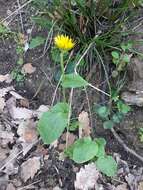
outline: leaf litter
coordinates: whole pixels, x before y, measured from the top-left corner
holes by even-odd
[[[39,169],[40,171],[40,164],[41,166],[40,162],[40,158],[38,157],[34,157],[29,159],[21,165],[21,177],[24,182],[26,182],[29,178],[33,178],[38,171]]]
[[[78,118],[79,124],[79,136],[80,138],[84,136],[84,137],[89,136],[90,136],[91,131],[89,117],[87,112],[83,111],[79,114]]]
[[[14,175],[18,175],[18,174],[20,170],[21,177],[21,181],[22,179],[25,183],[30,177],[32,179],[40,168],[41,168],[40,157],[38,157],[28,158],[28,160],[22,163],[21,167],[20,168],[19,161],[20,159],[28,153],[31,149],[38,141],[38,134],[36,128],[36,121],[34,121],[34,117],[40,117],[38,116],[42,114],[42,112],[48,109],[47,106],[43,105],[44,109],[40,108],[36,110],[31,110],[26,108],[18,107],[17,106],[17,100],[25,100],[25,98],[16,92],[13,87],[6,87],[8,88],[4,88],[0,89],[0,109],[4,119],[0,125],[0,172],[3,172],[8,178],[9,180],[9,176]],[[11,189],[14,187],[13,184],[8,184],[7,189]],[[8,116],[10,121],[10,127],[9,125],[6,116]],[[6,96],[8,94],[11,96],[8,100]],[[0,176],[0,180],[4,178]],[[10,145],[13,148],[9,148]],[[6,183],[7,184],[8,183],[8,179]],[[0,186],[1,188],[1,183]]]
[[[10,74],[5,74],[7,75],[0,75],[0,83],[4,82],[9,83],[13,82],[12,81],[12,78]]]
[[[36,68],[31,65],[33,64],[29,63],[28,63],[24,64],[24,66],[22,68],[22,73],[25,74],[31,74],[35,72],[36,70]]]
[[[91,163],[89,164],[84,166],[84,168],[81,168],[79,172],[77,173],[76,174],[76,180],[74,184],[75,185],[75,189],[78,190],[83,190],[94,189],[92,188],[96,189],[98,188],[98,184],[97,181],[99,178],[100,174],[96,167],[95,163]]]

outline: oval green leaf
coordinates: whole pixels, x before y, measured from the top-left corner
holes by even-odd
[[[38,123],[38,130],[40,135],[42,139],[45,144],[49,144],[53,142],[60,137],[64,130],[67,125],[68,121],[68,116],[69,108],[68,104],[64,103],[58,103],[49,111],[44,113],[40,119]]]
[[[115,51],[114,51],[111,52],[113,58],[118,59],[119,59],[119,55],[120,57],[119,52]]]
[[[106,142],[104,138],[99,138],[95,139],[95,141],[98,145],[98,152],[96,156],[97,157],[104,157],[105,155],[105,148]]]
[[[117,164],[115,160],[114,160],[112,156],[106,156],[104,157],[99,157],[96,162],[96,165],[99,170],[106,175],[110,177],[112,176],[116,176],[115,175],[117,171]]]
[[[84,138],[77,140],[74,145],[73,154],[73,160],[77,163],[83,163],[88,161],[95,157],[98,152],[98,144],[89,137],[84,137]]]
[[[96,112],[99,116],[100,117],[104,119],[107,118],[110,113],[110,111],[108,107],[106,106],[101,106],[97,108]]]
[[[71,88],[84,87],[88,85],[88,82],[83,79],[80,75],[73,73],[71,74],[67,74],[63,77],[62,82],[62,86],[65,88]]]
[[[105,121],[103,124],[104,129],[110,129],[114,126],[114,122],[112,120],[107,120],[109,121]]]

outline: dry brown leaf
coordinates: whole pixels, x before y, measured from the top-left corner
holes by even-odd
[[[89,123],[90,123],[89,120],[88,113],[84,111],[82,111],[79,115],[78,119],[79,123],[79,128],[83,130],[81,131],[80,129],[80,133],[83,133],[78,135],[81,137],[84,136],[90,136],[91,131]]]
[[[11,86],[9,87],[0,89],[0,97],[3,97],[10,91],[15,89]]]
[[[39,144],[38,143],[36,151],[36,155],[41,155],[39,156],[43,155],[44,157],[47,156],[49,157],[48,153],[48,149],[43,147],[43,145]]]
[[[6,187],[8,183],[9,179],[9,176],[7,174],[3,174],[5,175],[0,176],[0,188],[3,187]],[[2,188],[1,190],[3,190]],[[5,189],[6,188],[4,188],[4,189]]]
[[[27,99],[21,99],[20,101],[20,105],[23,107],[29,108],[29,100]]]
[[[34,68],[31,63],[26,63],[28,64],[24,64],[24,66],[22,68],[22,73],[27,74],[31,74],[35,72],[36,70],[35,66]]]
[[[5,106],[6,105],[5,100],[4,98],[0,97],[0,113],[2,113]]]
[[[32,180],[33,178],[40,168],[40,158],[38,157],[34,157],[29,159],[21,165],[21,177],[24,182],[25,182],[29,179],[31,178]]]
[[[68,133],[68,138],[67,140],[66,137],[67,133],[64,133],[61,138],[62,140],[66,142],[66,139],[67,141],[67,146],[69,146],[73,144],[76,139],[76,136],[72,133]],[[58,145],[58,149],[62,151],[66,148],[66,144],[65,143],[61,143]]]
[[[59,187],[57,186],[52,189],[54,190],[63,190]]]
[[[1,164],[3,160],[7,158],[7,155],[9,152],[8,148],[4,148],[0,147],[0,166],[1,168]]]
[[[9,109],[10,114],[13,119],[23,119],[26,120],[24,119],[29,119],[33,117],[33,111],[26,108],[21,108],[13,106]]]
[[[17,133],[20,137],[19,136],[19,141],[27,143],[31,143],[35,142],[38,138],[38,136],[36,128],[36,123],[32,120],[28,120],[26,121],[22,121],[18,127]]]
[[[138,189],[139,190],[143,190],[143,182],[142,180],[139,184]]]
[[[16,189],[12,183],[8,184],[8,185],[6,189],[7,190],[16,190]]]
[[[29,150],[34,146],[38,139],[38,134],[36,128],[36,123],[32,120],[25,120],[27,121],[22,121],[19,125],[18,127],[17,134],[20,136],[18,140],[21,144],[23,148],[23,155],[26,155]]]
[[[66,147],[66,144],[61,144],[61,142],[58,146],[59,151],[63,151]]]
[[[33,117],[34,111],[29,109],[25,108],[16,107],[16,98],[14,97],[12,97],[6,102],[7,108],[11,116],[14,120],[24,120],[29,119]]]
[[[48,111],[49,110],[49,106],[47,105],[40,105],[40,106],[34,113],[35,116],[39,118],[41,117],[43,113]]]
[[[19,167],[17,163],[11,162],[10,161],[8,165],[7,165],[5,170],[3,171],[8,175],[14,175],[18,173],[18,171]]]
[[[7,147],[7,144],[10,143],[8,142],[13,143],[14,139],[14,134],[12,132],[8,131],[0,131],[0,143],[2,147]]]
[[[131,173],[130,173],[126,175],[125,178],[126,182],[127,182],[129,187],[133,187],[137,186],[137,184],[136,177]],[[134,189],[135,189],[135,188],[134,187]],[[136,189],[137,189],[137,188],[136,187]]]
[[[89,164],[84,166],[84,168],[81,168],[79,172],[77,173],[76,174],[76,181],[74,182],[75,188],[76,189],[81,190],[96,189],[97,185],[98,187],[97,181],[100,175],[100,174],[95,165],[95,163],[91,163]]]
[[[24,157],[32,148],[33,147],[36,145],[37,141],[30,143],[23,143],[25,142],[21,143],[23,149],[23,153],[22,153]]]
[[[4,168],[4,172],[9,175],[16,174],[18,171],[18,166],[16,161],[17,157],[16,155],[19,153],[19,148],[16,146],[15,145],[11,151],[10,149],[9,156],[4,160],[4,164],[1,166],[1,170],[0,170],[1,172]]]
[[[0,75],[0,82],[4,82],[8,83],[12,82],[12,78],[10,74],[5,74],[7,75]]]
[[[29,119],[33,117],[33,111],[25,108],[13,107],[13,108],[10,113],[12,114],[10,115],[14,118],[12,119]]]
[[[125,184],[118,185],[116,188],[116,190],[128,190],[127,185],[128,184],[123,183]]]

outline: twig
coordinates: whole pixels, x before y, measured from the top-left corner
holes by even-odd
[[[59,183],[62,188],[63,185],[62,180],[61,180],[58,168],[54,165],[55,166],[53,166],[57,173],[59,177]]]
[[[88,86],[89,86],[96,90],[97,91],[98,91],[108,96],[109,98],[110,96],[111,95],[107,93],[96,87],[89,83],[88,82]]]
[[[20,3],[19,0],[17,0],[17,2],[19,10],[18,13],[19,11],[21,25],[22,31],[24,34],[24,28],[22,16],[20,9],[21,5],[20,7]]]
[[[41,179],[37,181],[23,187],[18,188],[18,190],[20,190],[31,189],[31,185],[32,186],[42,181],[41,180]]]
[[[30,0],[25,3],[20,7],[13,12],[8,16],[1,21],[2,23],[6,21],[8,19],[15,14],[18,14],[19,11],[32,2],[34,0]]]
[[[143,157],[139,155],[133,150],[128,147],[116,132],[113,127],[111,130],[111,131],[115,138],[119,143],[120,144],[122,145],[125,150],[137,158],[142,162],[143,162]]]
[[[40,68],[40,69],[43,73],[48,81],[50,83],[51,87],[55,87],[55,86],[52,82],[52,80],[43,69]]]
[[[39,87],[38,88],[32,98],[32,100],[38,95],[43,85],[45,80],[42,80],[40,83]]]

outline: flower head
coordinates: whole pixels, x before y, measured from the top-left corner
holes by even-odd
[[[75,46],[75,41],[74,43],[73,39],[68,36],[64,35],[59,35],[55,37],[54,40],[55,45],[61,50],[65,51],[69,51],[71,49]]]

